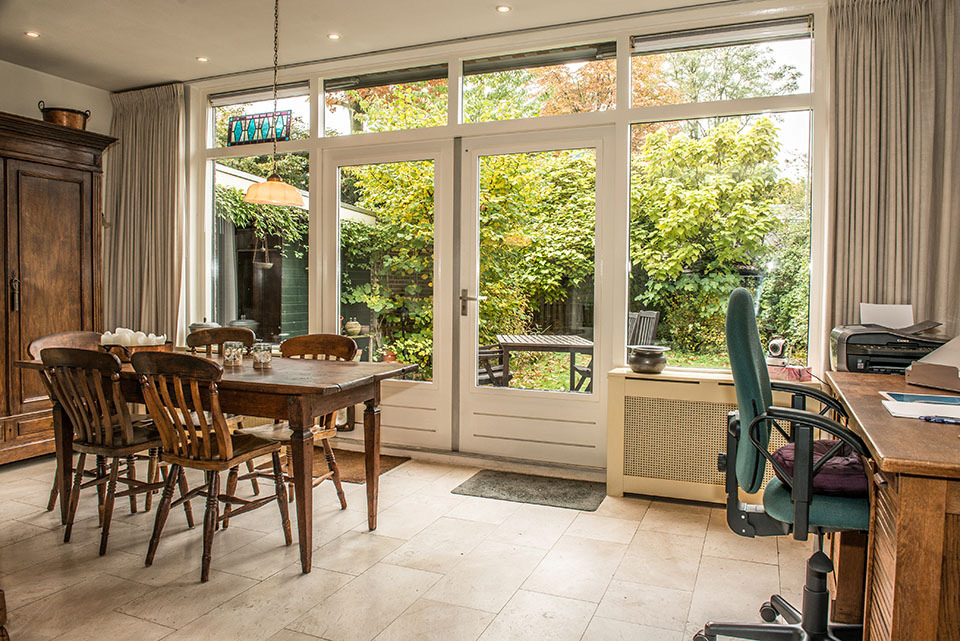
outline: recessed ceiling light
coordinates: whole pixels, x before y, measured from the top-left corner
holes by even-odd
[[[508,5],[498,5],[496,8],[497,12],[503,13],[507,13],[511,11],[512,7]]]
[[[39,38],[40,34],[38,32],[32,31],[28,31],[24,33],[25,36],[29,38]]]
[[[336,41],[337,40],[341,39],[341,34],[337,33],[330,33],[327,35],[328,39]]]
[[[209,61],[208,57],[198,56],[196,59],[198,62],[205,63]]]

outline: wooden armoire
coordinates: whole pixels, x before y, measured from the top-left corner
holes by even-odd
[[[0,369],[0,464],[54,451],[50,403],[37,372],[18,369],[14,362],[27,357],[27,347],[33,339],[53,333],[71,330],[102,330],[101,247],[102,195],[102,152],[115,140],[110,137],[0,112],[0,261],[4,310],[0,317],[0,337],[3,341],[3,363]]]

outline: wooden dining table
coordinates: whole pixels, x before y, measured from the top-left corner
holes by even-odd
[[[368,526],[370,530],[376,529],[380,460],[380,415],[381,381],[416,371],[417,366],[393,362],[374,363],[279,358],[273,359],[271,368],[253,369],[251,359],[245,359],[240,366],[224,367],[222,379],[218,385],[220,406],[225,413],[284,420],[289,422],[292,433],[290,442],[301,566],[304,573],[310,573],[312,560],[313,426],[316,418],[361,403],[365,405],[363,422]],[[70,496],[73,454],[73,428],[61,407],[54,399],[53,417],[60,497]],[[128,402],[144,402],[137,375],[129,363],[124,363],[121,374],[121,386]],[[26,360],[15,363],[19,368],[42,370],[41,361]],[[61,520],[66,523],[68,501],[61,500]]]

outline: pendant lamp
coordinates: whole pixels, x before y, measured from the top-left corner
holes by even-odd
[[[304,207],[303,199],[299,190],[293,186],[283,182],[277,172],[277,140],[276,123],[278,72],[278,54],[279,0],[275,0],[274,23],[273,92],[274,131],[273,139],[272,172],[265,182],[252,184],[248,188],[244,197],[244,202],[270,205]]]

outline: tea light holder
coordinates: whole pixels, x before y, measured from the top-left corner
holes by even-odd
[[[244,346],[243,342],[235,341],[228,341],[223,344],[223,365],[226,367],[236,367],[242,365]]]
[[[272,346],[268,343],[255,343],[252,348],[253,367],[256,369],[266,369],[272,367]]]

